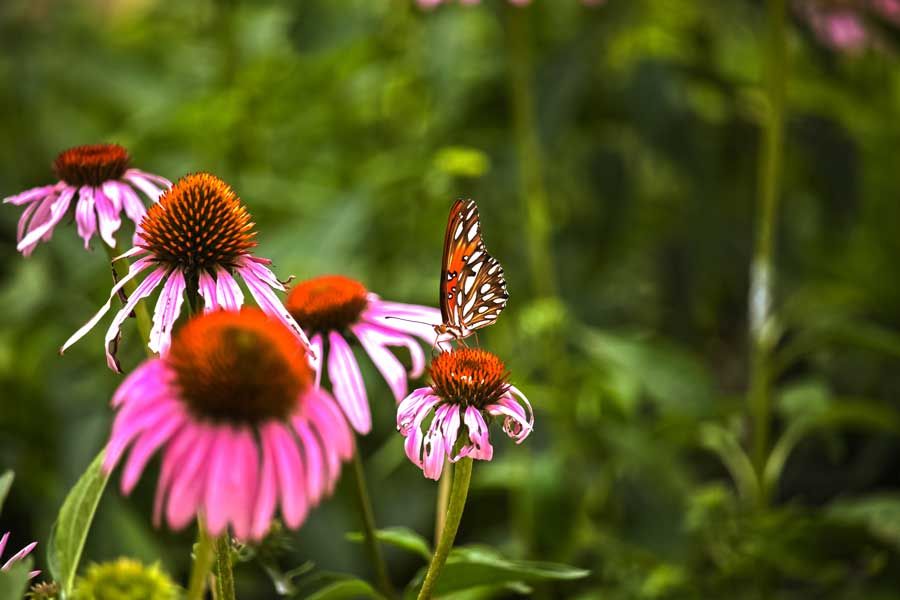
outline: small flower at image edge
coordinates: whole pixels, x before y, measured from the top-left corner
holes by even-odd
[[[27,557],[36,546],[38,542],[31,542],[12,556],[0,567],[0,571],[6,571],[17,562],[26,557]],[[0,557],[1,559],[5,550],[10,534],[8,531],[0,539]],[[41,571],[36,570],[29,573],[30,579],[40,574]]]
[[[179,588],[158,564],[146,566],[134,559],[120,558],[114,561],[90,565],[83,577],[78,578],[73,596],[75,600],[177,600],[180,596]]]
[[[230,525],[238,540],[259,540],[267,533],[278,504],[287,527],[299,528],[309,509],[333,489],[343,462],[353,456],[353,435],[332,396],[316,387],[305,349],[287,326],[252,307],[239,312],[219,311],[196,316],[181,328],[166,356],[147,360],[126,378],[115,393],[111,404],[117,410],[106,452],[104,468],[109,473],[131,446],[121,479],[121,490],[127,495],[133,490],[152,455],[160,450],[162,458],[154,508],[154,522],[158,526],[164,518],[172,529],[179,530],[201,513],[210,535],[218,536]]]
[[[424,471],[426,477],[436,480],[440,478],[445,458],[454,462],[464,457],[481,460],[491,460],[493,455],[488,426],[494,417],[503,417],[503,430],[517,443],[521,443],[533,430],[534,418],[530,403],[521,391],[507,381],[508,374],[502,361],[492,353],[476,348],[464,348],[438,354],[430,368],[431,386],[417,389],[400,403],[397,414],[397,429],[406,437],[405,450],[409,459]],[[430,415],[431,420],[424,435],[421,427]]]
[[[386,380],[397,402],[407,395],[408,377],[417,378],[424,372],[425,354],[415,337],[430,343],[435,340],[433,325],[441,322],[440,311],[436,308],[385,301],[367,290],[359,281],[339,275],[327,275],[303,281],[292,288],[285,304],[298,323],[311,337],[311,347],[319,359],[316,363],[318,383],[323,371],[327,370],[333,393],[354,429],[363,435],[371,429],[371,415],[361,371],[349,343],[355,337]],[[390,346],[404,346],[409,350],[412,366],[410,373],[390,350]]]
[[[77,194],[74,212],[78,235],[82,237],[86,249],[96,232],[109,247],[116,247],[115,233],[120,228],[122,211],[137,227],[146,212],[145,205],[136,192],[137,189],[155,203],[162,192],[160,188],[171,187],[171,182],[163,177],[130,167],[131,157],[123,147],[113,144],[98,144],[74,147],[59,154],[52,165],[59,181],[54,184],[38,187],[4,199],[4,203],[25,207],[17,226],[17,249],[25,256],[29,256],[40,242],[49,240],[55,228],[68,213]]]
[[[61,353],[85,335],[109,311],[113,300],[126,283],[145,271],[150,271],[112,320],[105,337],[107,363],[112,370],[121,371],[113,350],[121,327],[139,301],[162,285],[162,290],[157,301],[148,345],[153,352],[164,353],[169,346],[173,327],[181,312],[185,294],[203,299],[205,311],[241,309],[244,297],[235,276],[240,276],[259,308],[282,321],[303,343],[309,345],[306,336],[274,292],[286,289],[267,266],[272,262],[249,253],[257,245],[250,214],[230,186],[212,174],[198,173],[182,178],[151,207],[142,221],[135,247],[118,258],[136,258],[126,275],[112,289],[105,305],[63,344]]]

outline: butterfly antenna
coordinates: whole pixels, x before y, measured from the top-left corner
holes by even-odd
[[[387,320],[391,319],[426,325],[432,326],[434,324],[421,321],[408,319],[394,316],[385,316],[384,318]]]

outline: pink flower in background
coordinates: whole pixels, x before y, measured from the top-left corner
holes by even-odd
[[[364,434],[371,430],[371,414],[360,369],[349,343],[356,338],[385,379],[398,402],[407,394],[408,378],[420,377],[424,370],[426,356],[415,337],[430,343],[435,341],[434,325],[442,322],[440,311],[435,308],[385,301],[367,290],[360,282],[340,275],[327,275],[300,282],[291,289],[285,305],[301,327],[310,333],[312,347],[317,357],[321,357],[317,364],[318,380],[326,368],[334,395],[355,430]],[[390,346],[404,346],[409,350],[412,366],[409,372],[390,350]]]
[[[494,417],[503,417],[503,430],[517,443],[521,443],[533,430],[534,418],[530,403],[518,389],[507,382],[508,374],[502,361],[496,356],[484,350],[472,348],[463,348],[439,354],[433,361],[430,370],[432,385],[414,391],[398,406],[397,419],[398,430],[406,437],[405,448],[408,458],[423,471],[427,478],[439,480],[446,458],[453,462],[463,457],[490,461],[493,455],[488,426]],[[431,420],[424,435],[421,429],[430,415]],[[459,439],[466,441],[457,446]]]
[[[0,567],[0,571],[7,571],[12,565],[26,557],[27,557],[36,546],[38,542],[31,542],[12,556]],[[10,535],[8,531],[0,539],[0,557],[2,557],[4,551]],[[29,578],[34,578],[42,572],[38,570],[29,572]]]
[[[860,52],[868,47],[880,45],[881,41],[877,29],[872,27],[874,21],[878,20],[895,25],[900,25],[900,0],[798,0],[795,4],[797,11],[806,22],[820,42],[836,50],[852,53]]]
[[[135,189],[139,190],[155,203],[163,189],[172,185],[166,178],[129,167],[132,158],[123,147],[113,144],[99,144],[75,147],[60,153],[54,162],[54,170],[60,181],[54,184],[35,188],[4,199],[4,203],[26,207],[18,222],[17,237],[17,249],[25,256],[29,256],[40,242],[51,239],[54,229],[69,212],[70,206],[75,202],[74,214],[78,233],[84,240],[86,249],[95,233],[110,247],[116,247],[115,233],[120,228],[122,212],[137,225],[147,211]]]
[[[447,0],[416,0],[419,6],[423,8],[430,9],[447,2]],[[598,6],[606,3],[606,0],[582,0],[582,3],[587,6]],[[530,4],[532,0],[507,0],[510,4],[518,6],[524,6]],[[480,4],[480,0],[458,0],[459,3],[463,5],[473,5]]]
[[[112,370],[121,371],[114,350],[122,325],[140,300],[162,286],[153,317],[153,326],[148,344],[153,352],[164,353],[170,344],[172,329],[181,312],[185,293],[195,300],[202,298],[207,312],[219,309],[236,310],[242,306],[244,296],[234,276],[240,276],[261,309],[287,325],[303,343],[309,345],[306,336],[272,290],[284,291],[285,287],[268,268],[270,261],[250,254],[256,243],[250,215],[236,194],[225,182],[210,174],[200,173],[183,177],[152,206],[141,223],[139,237],[135,247],[118,258],[136,258],[127,275],[114,286],[106,303],[94,317],[68,339],[61,348],[63,352],[92,329],[110,308],[113,299],[127,283],[143,272],[150,270],[109,326],[105,339],[107,363]]]
[[[350,458],[354,450],[353,435],[332,396],[316,387],[305,349],[290,329],[256,309],[245,309],[239,312],[219,311],[196,316],[179,331],[166,357],[147,360],[124,380],[111,401],[117,412],[104,459],[104,470],[111,471],[132,446],[122,474],[121,489],[127,495],[133,490],[152,455],[159,451],[163,456],[154,505],[154,521],[157,527],[163,518],[173,530],[181,529],[202,513],[209,533],[216,537],[230,525],[237,539],[258,541],[267,533],[278,505],[289,528],[299,527],[312,507],[333,490],[342,462]]]

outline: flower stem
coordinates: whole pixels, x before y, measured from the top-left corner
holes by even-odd
[[[434,545],[437,546],[444,527],[449,500],[452,477],[453,464],[449,460],[445,460],[442,475],[439,481],[435,517]]]
[[[473,459],[466,457],[458,462],[453,473],[453,480],[444,528],[441,534],[421,589],[418,596],[418,600],[426,600],[431,598],[435,586],[445,563],[453,546],[466,501],[470,482],[473,464]]]
[[[771,390],[770,355],[776,339],[772,305],[774,272],[773,255],[779,196],[778,190],[782,164],[786,84],[785,0],[768,0],[768,38],[766,52],[766,81],[767,107],[764,123],[764,138],[761,146],[758,179],[758,207],[755,245],[751,268],[749,298],[750,382],[748,402],[753,422],[753,461],[760,483],[769,451],[769,434],[771,426]],[[764,503],[767,493],[761,486],[759,503]]]
[[[357,445],[353,455],[353,467],[356,496],[362,521],[364,541],[371,563],[375,571],[379,589],[385,596],[394,597],[394,591],[388,575],[388,571],[376,535],[376,529],[373,510],[367,488],[364,469]]]
[[[207,575],[209,573],[213,560],[213,540],[206,534],[202,519],[198,518],[198,533],[189,581],[189,585],[186,600],[202,600],[205,592]]]
[[[143,299],[136,304],[134,311],[138,330],[143,340],[147,343],[150,339],[151,325],[151,320]],[[128,273],[130,266],[129,260],[124,258],[113,262],[113,259],[122,253],[119,247],[112,248],[105,244],[102,244],[106,251],[110,259],[114,276],[118,279],[124,278]],[[135,291],[137,284],[133,279],[124,285],[124,292],[129,296]],[[153,356],[152,351],[145,345],[145,350],[148,356]]]
[[[217,600],[235,600],[234,582],[231,559],[231,545],[229,536],[227,531],[218,537],[215,543],[215,550],[217,571],[216,584],[216,596]]]

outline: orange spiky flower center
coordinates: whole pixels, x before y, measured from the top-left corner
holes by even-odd
[[[433,383],[432,387],[436,394],[447,402],[458,404],[464,407],[473,406],[479,409],[494,403],[509,389],[508,374],[504,364],[496,355],[478,348],[461,348],[442,353],[433,359],[430,369],[430,376]]]
[[[149,208],[141,223],[143,241],[138,244],[153,254],[157,261],[179,267],[191,273],[203,269],[210,270],[217,266],[234,266],[236,259],[256,246],[254,226],[249,213],[232,188],[216,176],[206,173],[196,173],[183,177],[161,196],[158,202]]]
[[[316,332],[324,332],[334,330],[341,331],[358,321],[361,314],[368,305],[366,288],[359,282],[353,279],[339,275],[325,275],[298,283],[291,289],[285,305],[294,318],[305,331]]]
[[[239,312],[219,311],[198,316],[189,321],[177,334],[165,359],[173,367],[181,397],[192,414],[199,419],[236,424],[255,425],[273,419],[285,421],[295,413],[300,396],[313,383],[313,375],[304,350],[293,333],[286,327],[257,309],[245,309]]]
[[[53,168],[57,176],[68,184],[78,187],[86,185],[96,187],[107,181],[116,180],[122,177],[130,165],[131,157],[125,148],[116,144],[96,144],[73,147],[60,153],[54,161]]]

